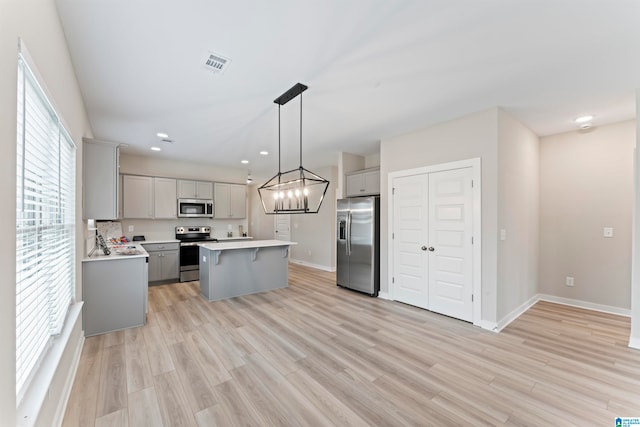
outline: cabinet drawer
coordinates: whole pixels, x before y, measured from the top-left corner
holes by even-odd
[[[164,251],[179,250],[179,243],[177,242],[172,242],[170,243],[164,243],[144,244],[142,245],[147,252]]]

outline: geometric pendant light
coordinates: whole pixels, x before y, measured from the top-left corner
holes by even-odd
[[[308,87],[299,82],[290,89],[273,101],[278,105],[278,173],[260,187],[258,191],[265,214],[301,214],[318,213],[329,185],[329,181],[304,168],[302,164],[302,94]],[[280,107],[300,95],[300,167],[281,173],[280,152],[281,139],[280,132]]]

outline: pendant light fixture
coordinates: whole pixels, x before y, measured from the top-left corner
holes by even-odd
[[[278,173],[258,189],[263,208],[266,214],[301,214],[318,213],[324,197],[329,185],[329,181],[304,168],[302,164],[302,94],[308,87],[299,82],[290,89],[274,100],[278,107]],[[281,173],[280,150],[281,141],[280,122],[280,111],[281,106],[300,95],[300,167]]]

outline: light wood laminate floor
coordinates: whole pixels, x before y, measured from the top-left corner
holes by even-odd
[[[86,339],[63,426],[335,426],[475,426],[484,425],[539,426],[580,425],[613,426],[615,416],[640,416],[640,351],[628,348],[629,318],[540,302],[497,335],[460,321],[395,302],[370,297],[336,287],[334,274],[291,264],[289,288],[211,303],[200,298],[198,282],[150,287],[148,325]]]

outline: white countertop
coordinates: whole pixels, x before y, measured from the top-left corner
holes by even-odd
[[[173,243],[179,243],[181,240],[173,239],[158,239],[154,240],[148,240],[142,241],[128,242],[131,244],[150,244]],[[212,236],[219,241],[224,241],[237,240],[241,241],[242,240],[251,240],[254,238],[249,236],[245,237],[241,236],[237,237],[218,237]]]
[[[180,241],[176,239],[164,239],[160,240],[149,240],[141,241],[129,242],[132,244],[151,244],[170,243],[179,243]]]
[[[220,250],[243,249],[251,249],[265,247],[271,247],[295,245],[298,243],[294,242],[277,240],[253,240],[251,241],[239,241],[204,243],[197,244],[200,246],[210,250]]]
[[[101,249],[97,249],[91,257],[85,256],[81,262],[101,261],[122,259],[126,259],[148,257],[148,253],[140,244],[128,243],[126,244],[110,246],[111,254],[105,256]],[[131,255],[126,255],[125,253],[136,249],[139,253]]]
[[[215,238],[220,242],[232,240],[251,240],[254,238],[249,236],[228,237],[215,237],[214,235],[214,239]]]

